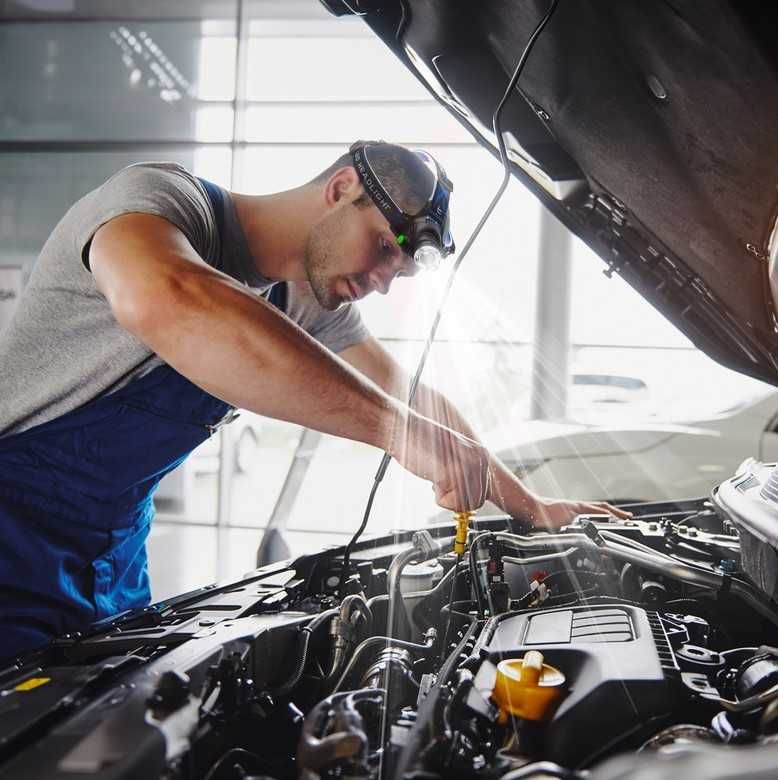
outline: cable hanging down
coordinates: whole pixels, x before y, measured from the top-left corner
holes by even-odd
[[[535,28],[526,45],[503,95],[493,114],[492,125],[504,172],[502,180],[490,203],[474,229],[452,267],[434,319],[425,343],[418,365],[411,381],[407,405],[412,407],[416,392],[442,317],[456,275],[464,259],[503,195],[510,180],[511,171],[506,148],[500,125],[500,116],[519,79],[534,45],[553,14],[560,0],[552,0],[548,10]],[[389,453],[384,453],[374,478],[361,524],[345,548],[339,586],[340,595],[343,596],[343,589],[348,578],[351,552],[367,526],[377,490],[384,477],[392,458]]]

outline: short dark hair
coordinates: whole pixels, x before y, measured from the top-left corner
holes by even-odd
[[[385,189],[405,213],[415,215],[423,209],[432,193],[434,184],[433,175],[418,155],[406,147],[381,141],[357,141],[331,165],[315,177],[310,183],[321,184],[325,182],[338,170],[344,167],[353,167],[352,150],[365,143],[370,144],[370,164]],[[358,207],[367,207],[373,203],[368,193],[364,193],[353,202]]]

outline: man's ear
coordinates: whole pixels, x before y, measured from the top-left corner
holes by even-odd
[[[360,196],[362,187],[358,175],[353,167],[346,166],[333,173],[325,184],[324,195],[328,206],[334,205],[345,199],[350,202]]]

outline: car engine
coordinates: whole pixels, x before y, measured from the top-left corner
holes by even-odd
[[[581,516],[557,533],[525,530],[506,517],[474,517],[468,526],[467,549],[454,552],[455,527],[447,524],[365,540],[353,549],[345,572],[343,547],[257,570],[239,581],[213,586],[96,625],[85,634],[60,637],[47,648],[19,659],[0,673],[0,776],[7,778],[294,778],[572,778],[667,777],[768,777],[775,765],[778,736],[778,625],[774,529],[778,527],[778,473],[774,466],[749,462],[707,500],[632,505],[633,520],[615,521],[603,516]]]

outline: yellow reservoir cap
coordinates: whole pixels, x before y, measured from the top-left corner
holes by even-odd
[[[537,651],[530,651],[521,659],[509,659],[498,663],[492,698],[501,710],[500,723],[506,723],[509,715],[533,721],[540,721],[547,717],[562,695],[565,678],[561,671],[544,663],[543,655]]]

